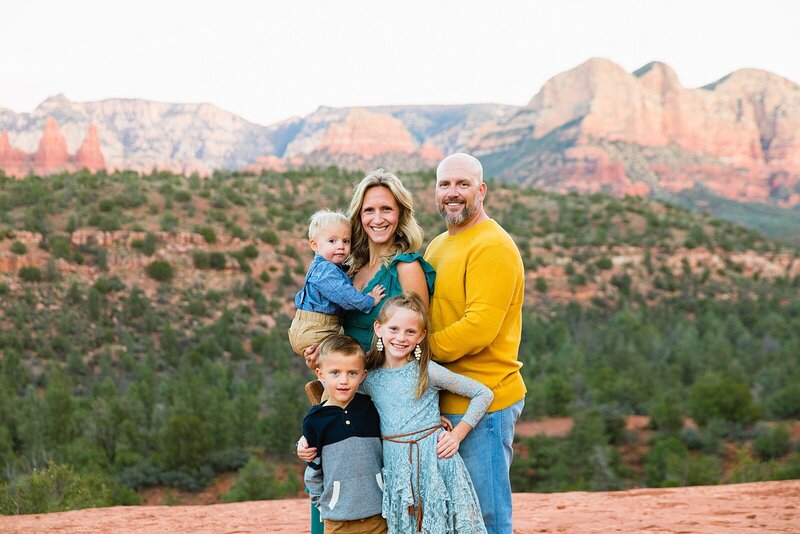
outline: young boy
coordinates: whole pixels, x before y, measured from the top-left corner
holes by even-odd
[[[378,285],[366,295],[354,288],[342,265],[350,253],[351,230],[349,220],[341,213],[322,210],[311,216],[309,228],[309,243],[315,256],[307,272],[302,290],[295,296],[296,313],[289,330],[289,340],[293,350],[302,356],[307,348],[313,345],[318,345],[327,337],[341,332],[341,310],[358,310],[368,314],[383,297],[385,292],[384,286]]]
[[[326,534],[341,532],[354,532],[372,534],[387,533],[387,524],[381,515],[383,482],[381,474],[382,451],[379,416],[370,397],[356,392],[366,376],[364,351],[358,342],[346,335],[334,334],[321,343],[316,372],[319,380],[323,382],[330,396],[327,401],[310,409],[303,420],[303,434],[311,447],[317,447],[318,456],[306,465],[305,480],[313,504],[318,507],[324,523]]]

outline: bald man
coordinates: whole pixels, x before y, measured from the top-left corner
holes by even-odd
[[[447,224],[447,231],[435,238],[428,247],[424,258],[436,268],[435,288],[430,306],[431,337],[430,342],[435,360],[452,371],[472,378],[488,386],[494,393],[494,400],[487,413],[461,443],[459,451],[469,471],[479,499],[486,527],[490,534],[512,534],[512,507],[509,471],[513,453],[512,446],[516,422],[523,408],[526,389],[519,370],[522,364],[518,360],[522,321],[521,314],[524,292],[524,269],[519,251],[509,234],[485,212],[483,204],[487,189],[480,162],[469,154],[457,153],[445,158],[437,168],[436,201],[439,212]],[[465,413],[469,399],[441,390],[441,412],[456,425]]]

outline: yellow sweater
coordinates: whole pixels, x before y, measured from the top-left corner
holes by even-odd
[[[494,400],[488,411],[502,410],[524,398],[526,389],[519,370],[522,365],[518,360],[522,321],[521,312],[524,294],[524,270],[520,254],[513,240],[499,224],[490,218],[452,237],[446,232],[436,237],[427,248],[424,258],[436,268],[435,288],[430,306],[431,335],[430,340],[434,360],[455,372],[472,378],[488,386],[494,392]],[[465,413],[470,400],[442,390],[440,406],[443,413]]]

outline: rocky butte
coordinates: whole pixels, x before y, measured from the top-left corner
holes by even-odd
[[[45,122],[44,134],[41,138],[36,153],[29,154],[11,145],[7,131],[0,132],[0,167],[8,176],[23,177],[31,173],[36,175],[43,176],[64,171],[72,171],[85,168],[93,172],[106,168],[105,160],[101,150],[95,125],[90,125],[84,142],[73,157],[68,154],[66,141],[54,118],[48,117]]]
[[[741,69],[709,85],[695,89],[683,88],[671,67],[655,61],[630,74],[610,60],[595,58],[549,80],[524,108],[466,146],[470,150],[487,159],[491,172],[507,180],[563,191],[595,192],[602,191],[618,195],[674,192],[701,187],[728,199],[794,206],[800,203],[800,114],[800,86],[780,76],[753,69]]]
[[[17,114],[0,108],[0,130],[8,130],[17,147],[32,153],[35,145],[31,128],[39,132],[47,116],[57,118],[71,147],[92,123],[102,135],[104,160],[109,167],[149,171],[154,167],[176,171],[208,173],[213,169],[284,170],[303,165],[333,166],[367,170],[380,166],[401,171],[431,168],[443,154],[459,151],[473,152],[483,160],[488,175],[500,180],[564,192],[648,195],[669,199],[685,192],[705,192],[721,198],[791,208],[800,204],[800,85],[775,74],[755,69],[740,69],[703,87],[685,88],[669,65],[654,61],[631,73],[606,58],[593,58],[548,80],[526,105],[470,104],[443,106],[387,106],[340,108],[323,107],[304,117],[294,117],[268,127],[255,124],[208,104],[173,104],[127,99],[111,99],[98,102],[73,102],[60,95],[49,98],[30,113]],[[53,126],[45,125],[46,149],[37,150],[38,165],[49,169],[63,165],[64,151]],[[20,156],[0,137],[1,167],[18,174]],[[88,169],[99,164],[98,158],[87,158],[82,148],[79,157]],[[92,132],[86,140],[87,149],[98,153]]]

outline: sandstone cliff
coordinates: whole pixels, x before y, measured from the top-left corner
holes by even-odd
[[[73,158],[68,153],[66,140],[53,117],[47,117],[43,133],[35,153],[29,154],[11,145],[7,131],[3,131],[0,135],[0,167],[7,175],[15,177],[23,177],[30,173],[44,176],[63,171],[73,171],[85,168],[93,172],[106,168],[104,157],[101,150],[95,125],[90,125],[86,138]]]
[[[656,61],[630,74],[609,60],[595,58],[548,81],[524,108],[466,148],[488,159],[490,170],[506,179],[557,190],[587,192],[603,191],[618,195],[676,192],[700,186],[729,199],[793,206],[800,203],[800,136],[800,86],[773,74],[752,69],[739,70],[710,85],[695,89],[684,88],[670,67]]]
[[[90,124],[96,124],[97,144],[92,133],[79,157],[90,169],[99,166],[98,143],[108,167],[148,171],[155,167],[181,172],[209,173],[214,169],[283,170],[304,165],[335,165],[366,170],[380,166],[399,171],[431,168],[443,155],[457,151],[471,151],[483,159],[489,177],[561,191],[605,192],[617,195],[655,195],[665,199],[687,191],[703,190],[727,199],[792,208],[800,203],[800,85],[774,74],[754,69],[740,69],[702,88],[685,88],[672,68],[656,61],[630,73],[608,59],[594,58],[547,81],[526,106],[479,104],[448,106],[380,106],[365,108],[321,108],[306,117],[292,118],[268,127],[257,125],[208,104],[177,104],[119,99],[78,103],[59,95],[47,99],[29,115],[0,109],[0,130],[8,130],[10,144],[0,139],[0,166],[8,171],[20,168],[19,156],[10,145],[33,153],[48,115],[59,121],[68,152],[75,150]],[[64,146],[55,136],[39,158],[42,166],[58,168],[64,157]]]

